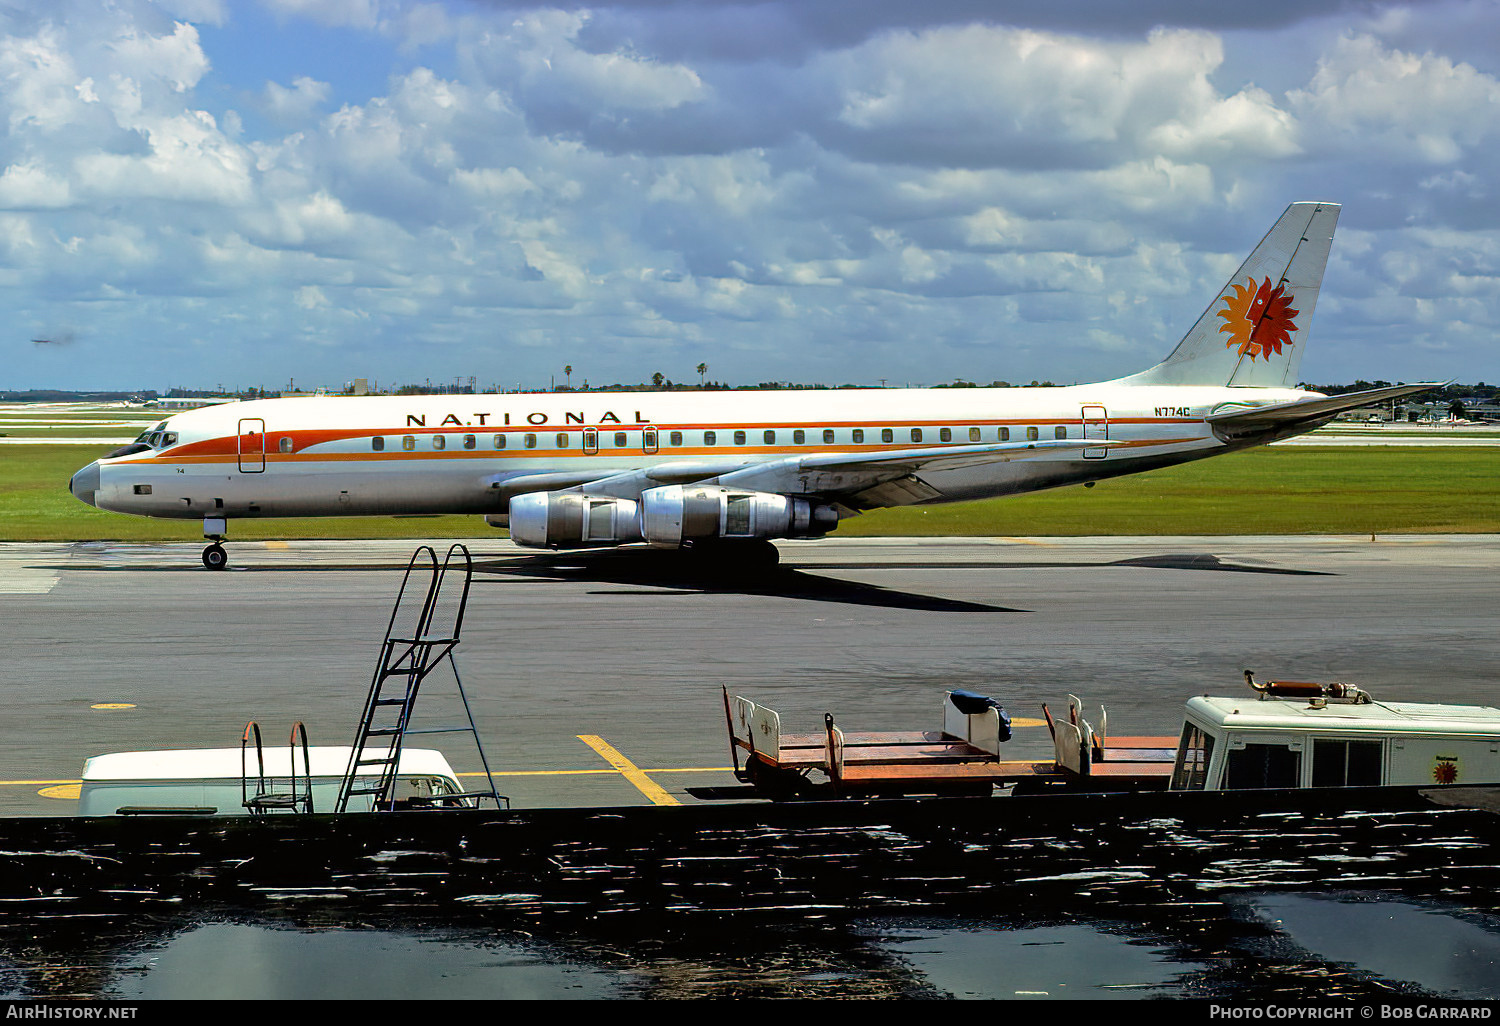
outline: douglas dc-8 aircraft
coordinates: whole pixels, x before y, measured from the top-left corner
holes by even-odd
[[[699,391],[268,399],[228,404],[176,414],[71,478],[73,495],[102,509],[153,517],[203,521],[205,567],[223,568],[227,522],[239,518],[479,513],[525,547],[560,548],[645,544],[776,558],[769,539],[823,536],[842,519],[873,508],[977,499],[1100,480],[1222,454],[1307,432],[1350,409],[1427,390],[1432,384],[1389,387],[1330,398],[1294,387],[1339,211],[1333,203],[1296,203],[1289,207],[1168,358],[1147,370],[1113,381],[1064,387],[748,392]]]

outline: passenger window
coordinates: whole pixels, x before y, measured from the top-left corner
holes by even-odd
[[[402,447],[404,451],[414,451],[415,447],[415,440],[414,436],[409,435],[403,436],[402,443]]]
[[[1001,442],[1010,441],[1010,429],[1007,427],[1001,427],[998,431],[998,437]]]
[[[882,429],[881,436],[882,442],[889,443],[893,441],[893,430],[889,428]]]
[[[1054,437],[1057,439],[1067,439],[1067,430],[1065,426],[1056,426],[1054,433]]]
[[[793,439],[794,444],[805,444],[805,431],[801,429],[794,430]]]
[[[505,449],[507,436],[504,434],[495,434],[493,440],[493,447],[497,450]]]
[[[738,430],[734,432],[734,444],[739,445],[744,445],[746,442],[746,433],[742,430]]]
[[[832,444],[835,440],[835,432],[831,429],[824,429],[822,433],[823,442],[826,444]]]
[[[1026,434],[1027,440],[1034,441],[1039,439],[1039,430],[1036,426],[1027,427]]]
[[[940,441],[945,442],[952,442],[952,432],[950,428],[945,427],[940,429]]]
[[[911,431],[911,440],[914,442],[921,442],[923,439],[923,430],[919,428],[913,428]]]
[[[137,484],[133,486],[133,493],[137,495],[148,495],[152,494],[152,485],[148,484]]]
[[[621,448],[625,447],[627,443],[627,436],[625,432],[616,432],[614,435],[614,445]]]
[[[385,439],[381,436],[376,436],[371,439],[371,446],[373,451],[383,451],[385,447]]]
[[[467,434],[463,436],[463,448],[467,450],[473,450],[476,446],[476,437],[472,434]]]
[[[569,447],[569,435],[564,432],[557,432],[555,438],[556,447],[560,449]]]
[[[683,443],[683,434],[679,431],[674,431],[669,433],[669,445],[674,446],[681,446]]]
[[[864,441],[864,429],[853,429],[852,434],[852,442],[855,444],[862,444]]]
[[[444,435],[435,435],[432,439],[432,448],[435,450],[441,450],[445,448],[446,441]]]
[[[528,449],[532,449],[536,448],[537,442],[537,435],[533,433],[526,433],[524,437],[524,447]]]
[[[774,430],[765,430],[763,433],[763,439],[765,444],[770,445],[775,445],[776,435]]]
[[[289,437],[282,437],[279,441],[279,450],[283,453],[291,453],[293,450],[293,440]]]
[[[711,446],[716,445],[716,432],[712,431],[705,431],[703,437],[704,446]]]
[[[970,442],[981,442],[981,429],[977,427],[970,427],[968,433]]]

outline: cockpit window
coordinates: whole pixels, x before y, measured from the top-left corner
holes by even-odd
[[[176,432],[164,432],[168,422],[164,421],[143,432],[134,440],[138,443],[144,443],[154,448],[167,445],[175,444],[177,437]]]

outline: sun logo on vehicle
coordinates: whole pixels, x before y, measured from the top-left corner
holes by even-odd
[[[1439,784],[1451,784],[1457,781],[1458,771],[1456,761],[1440,758],[1433,765],[1432,776],[1435,782]]]
[[[1283,346],[1292,344],[1291,335],[1298,329],[1293,319],[1300,311],[1289,307],[1291,296],[1282,285],[1273,289],[1268,277],[1257,287],[1253,278],[1248,278],[1244,284],[1232,284],[1233,294],[1220,297],[1224,307],[1217,313],[1225,322],[1218,331],[1230,335],[1225,347],[1239,347],[1240,354],[1269,359],[1272,353],[1280,354]]]

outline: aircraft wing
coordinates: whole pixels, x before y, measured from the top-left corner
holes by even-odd
[[[887,450],[873,453],[820,453],[759,463],[743,457],[718,460],[668,461],[600,477],[597,472],[558,472],[498,474],[487,482],[507,499],[528,492],[573,489],[589,494],[638,499],[642,491],[663,485],[708,482],[761,491],[819,495],[848,498],[853,508],[900,505],[937,497],[939,493],[915,476],[919,471],[956,469],[974,464],[1030,458],[1056,451],[1107,448],[1111,443],[1105,440],[1049,440]]]
[[[1219,436],[1228,440],[1271,434],[1286,436],[1308,431],[1332,419],[1338,413],[1443,387],[1443,383],[1421,383],[1393,386],[1315,399],[1309,399],[1256,407],[1244,407],[1228,405],[1205,419]]]

